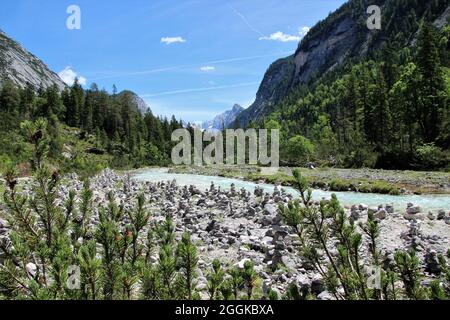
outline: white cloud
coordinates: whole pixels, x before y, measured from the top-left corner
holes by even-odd
[[[200,68],[201,71],[206,72],[211,72],[216,70],[216,68],[212,66],[204,66]]]
[[[289,35],[284,33],[280,31],[273,33],[269,36],[260,37],[259,40],[266,40],[277,41],[286,42],[295,41],[297,42],[301,40],[300,36],[294,35]]]
[[[187,41],[181,37],[164,37],[162,38],[161,39],[161,43],[166,43],[168,45],[175,43],[183,43]]]
[[[273,33],[269,36],[260,37],[259,40],[279,41],[284,42],[289,42],[293,41],[298,42],[309,32],[310,28],[306,26],[299,28],[298,34],[294,35],[292,35],[286,34],[280,31]]]
[[[310,27],[306,26],[299,28],[299,34],[303,37],[310,31]]]
[[[86,78],[82,76],[77,74],[69,65],[65,69],[58,73],[58,75],[62,80],[64,82],[71,87],[74,83],[76,78],[78,79],[78,83],[83,86],[87,84],[87,80]]]

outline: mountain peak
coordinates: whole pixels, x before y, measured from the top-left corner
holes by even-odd
[[[244,109],[241,105],[235,103],[231,110],[229,110],[217,116],[212,120],[204,122],[202,125],[202,129],[207,130],[213,129],[218,130],[222,130],[228,128],[235,121],[238,116]]]
[[[241,105],[237,104],[234,104],[233,108],[232,109],[233,113],[234,112],[238,111],[239,112],[243,110],[244,109]]]
[[[65,83],[61,80],[57,74],[50,70],[46,64],[29,52],[20,44],[6,35],[7,34],[0,29],[0,83],[4,81],[8,80],[21,87],[25,87],[29,83],[34,89],[38,89],[42,86],[45,88],[55,85],[62,91],[66,86]]]
[[[128,90],[124,90],[117,95],[120,97],[129,96],[141,114],[145,114],[150,108],[147,104],[139,95],[132,91]]]

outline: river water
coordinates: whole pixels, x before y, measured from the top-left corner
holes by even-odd
[[[394,204],[395,209],[401,211],[410,203],[421,206],[424,211],[443,209],[450,210],[450,195],[402,195],[398,196],[375,194],[350,192],[332,192],[315,189],[313,192],[313,199],[318,200],[325,198],[330,198],[331,194],[335,193],[342,205],[349,205],[362,203],[371,206],[377,206],[381,204]],[[188,174],[179,174],[169,173],[167,169],[145,169],[134,174],[133,178],[142,181],[156,182],[163,181],[171,181],[175,179],[179,185],[193,185],[202,190],[208,189],[213,181],[217,188],[219,186],[223,189],[228,189],[233,182],[237,190],[243,188],[251,192],[258,186],[262,188],[267,192],[273,192],[275,186],[268,184],[260,184],[236,179],[213,176],[208,176]],[[287,192],[295,196],[299,194],[295,189],[287,187],[283,187]]]

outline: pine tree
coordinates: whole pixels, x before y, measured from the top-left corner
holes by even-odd
[[[441,115],[445,107],[445,101],[444,84],[440,62],[439,49],[438,44],[437,33],[433,25],[424,21],[421,25],[418,38],[417,61],[418,70],[421,77],[419,85],[420,95],[420,99],[418,103],[420,109],[418,111],[419,123],[425,143],[430,143],[435,141],[439,134],[440,124],[442,119]]]
[[[197,270],[198,258],[197,251],[196,247],[192,244],[190,236],[188,233],[184,233],[179,244],[177,248],[177,252],[178,260],[177,265],[180,271],[180,286],[187,294],[182,298],[187,298],[188,300],[192,300],[194,294],[196,283]]]

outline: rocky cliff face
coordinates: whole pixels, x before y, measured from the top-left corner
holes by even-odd
[[[213,120],[204,122],[202,125],[202,129],[206,130],[211,129],[222,130],[227,128],[235,121],[237,117],[237,116],[245,109],[240,106],[241,105],[235,104],[232,109],[225,112],[215,117]]]
[[[289,91],[291,89],[295,71],[294,56],[292,56],[278,60],[272,64],[266,73],[257,93],[255,102],[247,109],[241,112],[236,119],[236,120],[232,125],[235,127],[245,127],[253,120],[259,119],[263,115],[270,111],[270,106],[275,104],[281,100]]]
[[[311,29],[310,33],[302,40],[295,54],[289,57],[279,60],[272,64],[266,73],[257,94],[255,102],[244,112],[240,115],[234,125],[240,127],[246,127],[250,121],[256,121],[270,113],[272,107],[284,98],[294,86],[308,84],[311,80],[332,70],[346,60],[349,56],[364,54],[371,31],[357,23],[357,17],[352,17],[347,3],[326,19]]]
[[[136,105],[136,107],[141,114],[145,114],[150,108],[144,100],[139,96],[135,93],[131,91],[127,90],[121,92],[117,95],[120,97],[124,97],[126,96],[131,99],[132,102],[135,107]]]
[[[22,87],[26,86],[28,82],[35,90],[42,86],[47,87],[55,85],[62,91],[66,86],[56,73],[52,72],[43,62],[24,48],[18,43],[7,36],[4,32],[0,30],[0,84],[4,81],[9,80]]]
[[[387,38],[398,33],[396,23],[384,24],[382,31],[368,30],[366,22],[368,15],[366,11],[368,6],[373,4],[381,7],[382,13],[400,22],[406,19],[403,15],[408,12],[404,7],[394,0],[382,0],[364,1],[351,0],[315,26],[310,31],[300,43],[294,55],[277,61],[271,65],[266,73],[258,91],[255,102],[239,116],[233,126],[240,127],[245,127],[252,121],[257,121],[269,114],[273,110],[273,106],[280,102],[294,87],[310,84],[315,80],[335,69],[350,59],[361,59],[381,46]],[[433,0],[423,0],[418,5],[410,4],[406,5],[408,10],[415,10],[417,24],[423,16],[428,18],[433,10]],[[447,3],[447,9],[440,13],[434,20],[436,26],[441,27],[446,23],[450,13],[449,5]],[[413,35],[409,45],[413,45]]]

